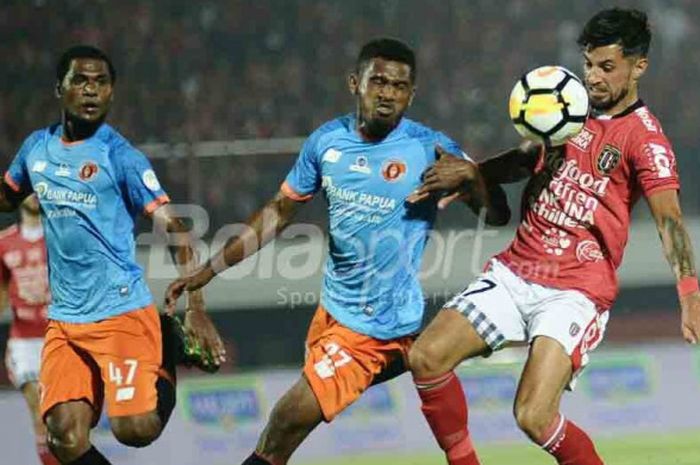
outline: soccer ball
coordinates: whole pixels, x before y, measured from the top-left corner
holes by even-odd
[[[567,69],[559,66],[544,66],[533,70],[522,76],[515,85],[510,95],[509,108],[510,117],[518,133],[524,138],[550,146],[563,145],[567,140],[580,132],[587,118],[589,105],[587,91],[578,77]]]

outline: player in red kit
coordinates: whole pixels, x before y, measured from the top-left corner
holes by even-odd
[[[530,178],[523,195],[522,219],[511,246],[490,260],[484,273],[462,292],[450,300],[413,345],[409,355],[409,362],[421,400],[424,414],[450,465],[474,465],[479,463],[467,429],[467,404],[461,385],[452,370],[462,360],[491,353],[511,341],[528,341],[529,353],[516,394],[514,412],[519,427],[562,465],[599,465],[603,463],[588,435],[558,412],[564,389],[571,388],[592,351],[600,342],[618,289],[616,274],[627,240],[632,206],[644,195],[656,222],[666,256],[677,279],[683,338],[694,345],[700,338],[700,296],[690,239],[684,226],[678,198],[679,184],[674,153],[657,120],[638,96],[638,82],[648,67],[647,55],[651,37],[646,15],[636,10],[611,9],[599,12],[585,26],[578,41],[583,53],[585,81],[593,110],[581,133],[562,147],[546,150],[528,143],[482,164],[481,169],[488,184],[494,185]],[[436,190],[455,191],[461,183],[447,169],[433,168],[418,196]]]
[[[20,223],[12,226],[0,232],[0,312],[9,305],[12,312],[12,321],[5,359],[11,381],[23,394],[30,410],[35,433],[38,454],[43,465],[57,465],[58,462],[49,451],[46,440],[46,430],[39,411],[38,377],[45,330],[47,323],[47,306],[50,300],[45,243],[39,212],[39,203],[36,196],[29,196],[20,207]]]

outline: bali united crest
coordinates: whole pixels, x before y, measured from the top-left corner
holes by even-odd
[[[604,176],[609,176],[612,171],[618,166],[622,156],[621,151],[617,148],[608,144],[603,149],[597,158],[596,167],[599,173]]]

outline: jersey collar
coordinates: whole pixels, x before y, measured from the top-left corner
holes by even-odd
[[[639,99],[621,112],[611,116],[605,115],[593,115],[595,119],[604,120],[609,120],[621,118],[626,116],[630,114],[640,108],[645,106],[644,102],[640,99]]]

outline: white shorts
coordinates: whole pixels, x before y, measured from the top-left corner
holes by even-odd
[[[602,341],[608,317],[608,310],[600,312],[592,301],[579,291],[550,288],[523,280],[500,261],[492,259],[488,270],[483,273],[463,291],[448,301],[443,308],[455,309],[467,317],[477,332],[493,351],[500,349],[508,342],[532,342],[537,336],[547,336],[559,342],[571,358],[575,377],[588,362],[588,354]]]
[[[44,338],[12,338],[8,340],[5,360],[10,380],[18,389],[28,382],[37,382],[41,363],[41,353],[43,346]]]

